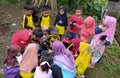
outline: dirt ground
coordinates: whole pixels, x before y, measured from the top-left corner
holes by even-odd
[[[17,7],[14,5],[0,5],[0,73],[2,73],[2,70],[1,69],[3,68],[3,64],[2,64],[4,57],[4,56],[6,52],[7,46],[9,46],[12,34],[21,28],[21,24],[20,26],[21,21],[21,17],[23,13],[23,7],[22,9],[21,5],[16,4],[17,6]],[[4,78],[2,74],[0,74],[0,78]],[[13,23],[17,25],[16,26],[12,26]]]

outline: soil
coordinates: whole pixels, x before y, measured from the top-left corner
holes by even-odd
[[[23,8],[19,6],[21,6],[21,5],[15,4],[13,5],[0,5],[0,71],[1,69],[0,74],[0,78],[4,78],[3,74],[1,74],[2,72],[1,68],[2,69],[3,68],[3,64],[2,64],[6,51],[7,48],[10,44],[10,42],[12,34],[21,28],[21,23],[20,25],[21,21],[21,17],[23,13]],[[17,26],[13,26],[10,24],[15,23],[16,25]],[[17,5],[17,7],[15,6]]]

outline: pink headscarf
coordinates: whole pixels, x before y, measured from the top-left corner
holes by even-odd
[[[114,37],[116,26],[116,21],[117,23],[116,18],[110,16],[106,16],[105,21],[105,26],[107,26],[107,30],[106,31],[101,33],[94,36],[94,40],[96,43],[99,42],[99,38],[103,35],[107,35],[107,40],[109,40],[112,44]]]
[[[80,37],[82,37],[87,41],[88,41],[91,34],[92,36],[95,32],[95,19],[93,17],[89,16],[84,20],[84,23],[81,27]],[[84,24],[87,24],[88,26],[86,29]]]
[[[100,40],[99,38],[103,35],[107,35],[107,40],[111,42],[111,44],[112,44],[114,37],[116,26],[116,21],[117,23],[116,18],[110,16],[106,16],[105,19],[105,26],[107,26],[107,30],[106,31],[99,34],[97,34],[95,35],[93,41],[92,39],[92,44],[95,45],[99,44]],[[101,48],[100,52],[101,56],[104,52],[105,46],[104,44]]]

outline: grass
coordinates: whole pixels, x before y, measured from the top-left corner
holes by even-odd
[[[92,69],[89,68],[86,72],[86,78],[119,78],[120,76],[120,52],[115,42],[113,42],[113,44],[107,47],[106,48],[105,52],[100,63],[99,64],[95,64],[97,65]]]

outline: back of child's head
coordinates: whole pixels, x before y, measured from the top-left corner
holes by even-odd
[[[53,63],[53,54],[47,54],[43,56],[41,56],[41,61],[47,61],[51,66]]]
[[[40,39],[43,35],[43,33],[41,29],[36,29],[31,33],[37,37],[40,37]]]
[[[30,40],[31,44],[33,42],[40,44],[40,39],[42,39],[43,33],[41,29],[36,29],[32,32],[31,37],[31,42]]]
[[[51,29],[51,34],[58,35],[59,30],[55,27]]]
[[[26,2],[24,5],[24,9],[29,10],[34,10],[34,5],[30,2]]]
[[[102,41],[106,40],[107,36],[108,35],[102,35],[100,38],[101,42]]]
[[[15,44],[12,44],[12,46],[11,44],[7,50],[7,54],[5,58],[3,63],[7,65],[8,66],[14,66],[18,64],[18,62],[16,58],[17,55],[21,50],[20,46]]]
[[[48,72],[50,68],[50,66],[48,62],[46,61],[42,61],[44,62],[41,62],[40,66],[42,70],[43,71],[48,73]]]

